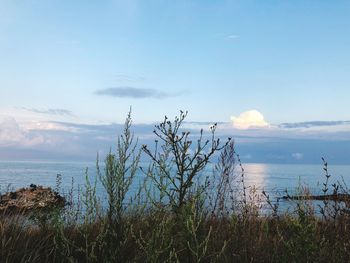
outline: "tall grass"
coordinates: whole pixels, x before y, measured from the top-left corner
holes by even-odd
[[[299,195],[304,198],[292,199],[294,210],[282,211],[268,193],[246,186],[244,169],[232,140],[221,141],[215,136],[216,124],[207,135],[203,130],[197,137],[181,129],[187,114],[183,112],[172,121],[166,117],[155,129],[156,141],[154,150],[145,145],[139,146],[131,131],[132,121],[130,111],[126,119],[123,132],[118,138],[115,152],[110,151],[104,160],[105,164],[102,168],[98,157],[96,164],[96,176],[91,180],[90,171],[86,171],[86,183],[77,198],[73,198],[73,191],[68,192],[69,204],[62,210],[35,212],[29,218],[25,215],[0,215],[0,262],[350,262],[350,219],[344,206],[338,201],[324,200],[318,207],[305,197],[307,190],[301,186]],[[143,169],[146,178],[136,191],[130,188],[136,185],[135,176],[138,171],[142,152],[150,159],[149,169]],[[325,181],[323,185],[323,194],[345,192],[347,188],[339,184],[329,185],[329,165],[324,161]],[[107,201],[100,200],[95,189],[99,181],[103,187]],[[212,173],[208,177],[208,164],[216,162]],[[58,187],[61,179],[58,175],[57,182]],[[267,213],[266,206],[271,208]]]

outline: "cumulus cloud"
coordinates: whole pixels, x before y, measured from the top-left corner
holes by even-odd
[[[8,146],[20,146],[25,147],[32,146],[34,145],[43,143],[43,137],[38,135],[39,136],[33,136],[30,134],[24,129],[20,127],[16,120],[12,118],[9,118],[0,123],[0,145],[1,147]]]
[[[138,88],[126,86],[121,86],[123,87],[118,87],[103,89],[99,90],[94,93],[97,95],[102,95],[114,97],[125,98],[134,98],[138,99],[147,98],[153,98],[160,99],[180,95],[178,94],[171,94],[163,92],[158,90],[152,89],[148,89]]]
[[[24,139],[24,134],[15,120],[16,119],[9,118],[0,123],[0,145],[2,146],[6,145],[10,145],[16,142],[20,141]]]
[[[13,118],[7,118],[0,122],[0,158],[17,160],[36,159],[71,160],[94,160],[96,152],[104,149],[107,150],[114,146],[116,137],[123,132],[123,123],[97,124],[71,123],[67,122],[37,121],[32,120],[23,122]],[[350,134],[348,130],[342,137],[338,132],[331,135],[323,131],[305,135],[305,131],[280,129],[259,129],[235,130],[231,123],[221,123],[218,127],[228,125],[231,129],[218,130],[217,135],[223,139],[233,136],[239,148],[238,150],[243,161],[250,162],[275,163],[293,162],[298,163],[319,163],[321,156],[331,156],[337,163],[346,164],[350,163]],[[144,124],[134,123],[132,129],[136,137],[140,139],[140,145],[145,144],[153,147],[155,138],[153,133],[154,123]],[[254,127],[266,127],[266,122],[263,117],[257,118],[258,114],[253,114],[254,118],[249,118],[243,113],[238,117],[234,119],[236,125]],[[209,126],[212,122],[186,122],[183,129],[190,131],[193,138],[197,137],[200,128]],[[320,140],[320,134],[325,135]],[[249,120],[242,123],[242,119]]]
[[[265,121],[264,117],[259,111],[255,110],[252,110],[241,113],[238,117],[232,116],[231,119],[233,126],[237,129],[243,129],[243,130],[247,129],[266,128],[270,126],[270,124],[269,123]]]

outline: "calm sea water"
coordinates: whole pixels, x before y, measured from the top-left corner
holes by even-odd
[[[55,187],[57,174],[61,174],[62,178],[61,188],[64,191],[71,189],[73,179],[73,187],[76,191],[79,185],[83,187],[85,180],[85,171],[88,167],[88,173],[91,179],[96,175],[95,162],[17,162],[0,161],[0,192],[4,192],[8,189],[15,189],[28,186],[33,183],[34,184]],[[324,173],[322,164],[318,165],[259,164],[251,164],[243,164],[245,172],[245,181],[247,186],[255,186],[259,191],[264,190],[270,193],[282,192],[286,189],[293,193],[299,185],[306,185],[311,189],[314,194],[320,193],[324,179]],[[329,172],[331,175],[331,182],[342,181],[350,187],[350,165],[329,165]],[[237,166],[237,176],[240,176],[240,170]],[[101,192],[101,186],[99,185],[97,191]],[[140,171],[139,179],[142,176]]]

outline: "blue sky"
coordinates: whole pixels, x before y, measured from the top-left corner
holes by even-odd
[[[134,124],[144,127],[140,135],[151,133],[153,123],[161,120],[164,115],[175,116],[180,109],[189,111],[188,122],[222,122],[221,134],[233,136],[247,157],[253,156],[254,146],[259,156],[251,160],[264,162],[268,153],[261,152],[255,143],[257,138],[268,145],[282,137],[286,145],[271,149],[271,156],[279,156],[275,161],[281,160],[283,154],[293,160],[300,161],[310,155],[320,155],[328,150],[335,153],[333,159],[343,163],[350,163],[349,158],[341,158],[350,140],[349,106],[350,90],[350,34],[349,1],[169,1],[138,1],[134,0],[94,1],[82,1],[0,0],[0,158],[19,158],[24,151],[34,156],[34,152],[55,152],[58,145],[74,145],[74,149],[69,149],[58,156],[78,156],[87,140],[96,140],[89,146],[90,152],[95,152],[114,140],[99,142],[97,133],[89,137],[82,131],[89,125],[102,126],[109,131],[115,123],[122,123],[130,105],[133,109]],[[300,148],[283,151],[291,141]],[[317,140],[318,145],[332,145],[318,148],[309,140]],[[13,153],[10,157],[5,154],[10,148]],[[74,125],[82,125],[78,130]]]

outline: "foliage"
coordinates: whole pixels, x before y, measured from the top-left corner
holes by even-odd
[[[279,211],[279,205],[267,193],[253,187],[246,187],[244,169],[232,141],[228,140],[222,144],[215,136],[215,124],[207,140],[202,130],[197,139],[188,132],[180,130],[187,113],[182,113],[172,122],[166,117],[156,128],[155,133],[159,140],[153,153],[146,145],[139,149],[131,131],[131,116],[130,111],[126,119],[123,134],[119,136],[115,153],[111,150],[105,159],[105,166],[100,165],[97,157],[97,177],[91,178],[86,170],[86,184],[76,199],[72,197],[73,189],[69,193],[69,204],[64,212],[57,210],[35,215],[31,221],[24,215],[0,214],[0,262],[264,262],[350,262],[350,256],[350,218],[338,201],[325,200],[320,206],[319,215],[306,198],[293,199],[295,211]],[[144,183],[139,185],[138,191],[131,191],[137,175],[142,149],[153,162],[146,172],[147,177]],[[324,161],[325,182],[323,186],[323,194],[327,195],[329,188],[329,179],[328,164]],[[208,165],[215,155],[220,152],[218,161],[208,178]],[[105,206],[97,194],[97,187],[101,183],[107,200]],[[339,184],[332,184],[333,193],[347,193],[347,188]],[[308,193],[308,188],[300,187],[299,195],[305,197]],[[271,208],[270,212],[262,210],[263,196],[267,207]],[[56,184],[60,185],[59,175]]]
[[[191,190],[197,178],[204,169],[214,154],[224,148],[229,143],[230,139],[222,146],[220,144],[220,139],[215,137],[216,124],[210,127],[211,134],[210,139],[203,139],[203,128],[201,130],[195,145],[190,136],[190,132],[180,131],[181,126],[188,113],[181,111],[179,116],[172,122],[165,116],[164,120],[160,124],[155,126],[154,133],[161,142],[161,151],[158,151],[158,141],[156,141],[156,150],[153,154],[145,144],[143,147],[144,152],[150,157],[153,162],[153,168],[156,167],[161,172],[162,178],[152,172],[152,168],[147,174],[159,191],[167,197],[174,211],[179,212],[191,196]]]

